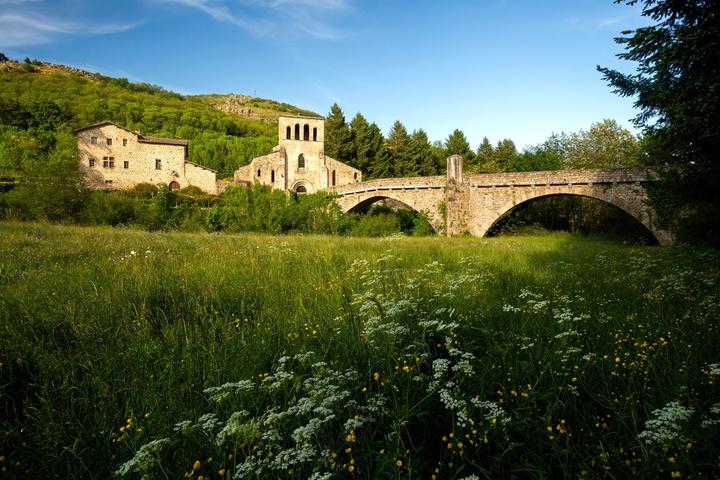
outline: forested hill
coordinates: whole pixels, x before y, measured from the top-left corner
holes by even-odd
[[[22,130],[20,116],[40,117],[50,115],[74,128],[106,120],[115,122],[127,128],[148,135],[190,139],[189,154],[192,161],[217,170],[220,177],[231,176],[235,169],[248,163],[253,157],[270,152],[277,141],[276,117],[281,114],[314,114],[287,104],[239,95],[217,95],[185,96],[145,83],[131,83],[126,79],[109,77],[66,66],[28,60],[24,62],[0,61],[0,127],[14,125]]]

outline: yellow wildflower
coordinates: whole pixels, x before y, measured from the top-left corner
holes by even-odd
[[[193,465],[192,468],[193,471],[198,471],[201,466],[201,462],[198,460],[196,460]]]

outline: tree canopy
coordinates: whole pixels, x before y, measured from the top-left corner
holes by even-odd
[[[623,32],[621,37],[614,39],[626,49],[617,57],[637,64],[635,73],[625,73],[598,66],[599,71],[619,95],[636,98],[634,104],[639,111],[633,122],[643,128],[646,138],[644,144],[648,161],[669,166],[664,175],[665,184],[652,195],[657,208],[667,221],[679,221],[686,225],[694,223],[699,227],[688,237],[701,236],[720,243],[720,191],[717,187],[720,176],[720,164],[716,154],[720,149],[720,13],[720,0],[699,0],[688,2],[669,0],[616,0],[616,3],[641,4],[643,15],[654,21],[651,25]]]

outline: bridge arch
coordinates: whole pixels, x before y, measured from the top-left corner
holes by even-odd
[[[343,208],[344,213],[362,213],[368,211],[371,207],[379,202],[385,201],[389,201],[391,207],[401,208],[413,211],[426,217],[434,233],[438,233],[441,229],[442,225],[434,224],[428,212],[419,209],[415,206],[410,204],[406,201],[401,200],[395,196],[384,194],[377,194],[379,195],[370,196],[359,201],[358,201],[348,208]]]
[[[515,193],[510,200],[500,204],[499,208],[491,210],[490,215],[480,225],[480,236],[485,237],[492,228],[512,211],[519,207],[540,199],[553,197],[568,196],[591,198],[612,206],[623,212],[641,224],[650,235],[660,244],[667,244],[667,232],[657,229],[653,223],[652,209],[643,203],[636,200],[637,196],[646,197],[644,191],[638,191],[637,186],[632,193],[636,196],[634,201],[627,201],[628,197],[617,191],[618,186],[613,189],[603,186],[584,186],[579,189],[571,187],[555,188],[550,191],[539,192],[535,189],[523,189]]]

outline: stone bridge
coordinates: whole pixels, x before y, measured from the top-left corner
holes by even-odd
[[[390,199],[400,202],[417,211],[425,214],[435,231],[449,235],[468,233],[477,236],[484,236],[501,217],[515,207],[530,200],[553,195],[574,195],[595,198],[620,208],[644,225],[663,246],[674,243],[671,232],[658,227],[654,210],[647,203],[648,197],[644,184],[653,181],[653,169],[642,167],[615,169],[592,169],[463,175],[462,156],[450,156],[448,160],[448,176],[417,177],[380,179],[345,185],[330,189],[338,195],[336,201],[344,212],[360,211],[379,200]]]

